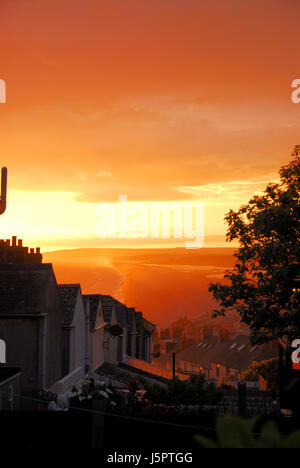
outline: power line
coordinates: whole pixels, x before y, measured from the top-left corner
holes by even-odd
[[[178,427],[184,429],[202,430],[206,430],[215,432],[216,430],[215,428],[211,428],[200,426],[188,425],[157,420],[148,419],[118,414],[109,413],[104,411],[94,410],[86,408],[80,408],[72,406],[69,406],[68,409],[78,411],[95,414],[114,417],[124,419],[131,420],[139,422],[145,422],[149,423],[166,425],[171,426]],[[43,404],[49,404],[49,401],[38,399],[39,398],[30,397],[14,393],[14,396],[27,400],[32,401]],[[0,393],[5,394],[10,394],[8,393],[0,390]]]

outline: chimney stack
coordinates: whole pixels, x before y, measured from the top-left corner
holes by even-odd
[[[0,238],[0,264],[37,264],[42,263],[42,255],[40,252],[40,247],[34,248],[23,247],[23,240],[16,238],[18,237],[13,235],[11,239],[1,240]]]

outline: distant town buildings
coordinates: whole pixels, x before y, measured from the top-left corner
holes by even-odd
[[[248,336],[242,335],[237,335],[230,338],[223,337],[222,335],[216,336],[211,335],[203,339],[198,343],[177,354],[177,365],[181,372],[191,374],[189,375],[203,373],[208,380],[213,380],[217,382],[238,382],[240,376],[249,366],[253,361],[257,362],[277,356],[278,352],[277,348],[277,344],[270,343],[262,345],[252,345]]]
[[[171,371],[173,367],[173,353],[175,353],[175,365],[176,375],[185,375],[194,376],[202,374],[208,379],[218,383],[226,381],[236,384],[242,372],[246,370],[252,362],[277,357],[278,351],[278,343],[272,343],[261,345],[251,345],[247,328],[232,329],[203,325],[203,326],[184,317],[171,324],[169,328],[157,331],[153,339],[153,353],[160,353],[159,357],[155,360],[155,364],[165,370]]]

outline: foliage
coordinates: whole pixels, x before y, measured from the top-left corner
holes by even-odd
[[[151,385],[144,383],[146,391],[144,398],[145,402],[153,404],[159,404],[174,405],[178,404],[189,405],[215,404],[221,399],[222,393],[214,384],[205,382],[205,376],[200,376],[190,381],[182,381],[177,378],[167,383],[165,388],[157,384]]]
[[[228,393],[232,394],[237,393],[237,388],[229,382],[225,380],[222,378],[217,387],[219,389],[224,393]]]
[[[128,382],[128,386],[129,392],[133,395],[135,395],[137,391],[140,387],[140,385],[138,380],[133,379]]]
[[[84,404],[94,400],[105,400],[108,406],[115,406],[118,399],[118,395],[104,383],[102,384],[95,384],[93,379],[87,380],[89,379],[85,379],[80,382],[79,388],[73,387],[72,391],[73,395],[73,403],[79,402]]]
[[[272,390],[276,388],[278,383],[279,367],[278,362],[278,358],[272,358],[267,360],[263,360],[259,362],[252,362],[248,368],[240,375],[240,380],[253,381],[259,381],[259,375],[263,377],[268,383],[268,389]]]
[[[219,418],[217,421],[217,442],[200,435],[195,436],[196,441],[204,448],[300,448],[300,430],[298,430],[285,437],[281,435],[275,423],[270,420],[264,424],[258,434],[255,433],[255,427],[258,421],[257,417],[250,419],[244,419],[234,416],[225,416]]]
[[[243,205],[236,211],[231,210],[226,214],[225,219],[228,225],[227,241],[238,239],[240,246],[234,255],[237,259],[234,268],[224,274],[225,284],[215,283],[210,283],[209,290],[219,303],[219,308],[213,312],[213,317],[224,316],[227,310],[234,310],[238,312],[242,321],[250,327],[252,342],[265,342],[277,337],[282,337],[286,335],[291,339],[299,335],[300,323],[300,291],[297,281],[300,275],[299,263],[300,253],[300,157],[296,153],[288,165],[281,168],[280,173],[280,182],[269,184],[262,195],[253,197],[247,205]]]

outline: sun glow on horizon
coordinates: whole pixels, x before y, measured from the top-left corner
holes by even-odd
[[[291,102],[291,84],[297,73],[295,57],[299,56],[298,25],[300,2],[275,2],[267,10],[265,2],[228,0],[224,2],[202,1],[144,1],[44,0],[37,6],[33,0],[1,1],[0,28],[3,45],[1,52],[1,75],[7,86],[6,104],[1,104],[0,146],[1,150],[0,166],[8,166],[8,210],[0,219],[0,237],[9,237],[15,234],[45,249],[103,246],[126,248],[180,246],[181,242],[154,240],[102,240],[97,237],[97,203],[117,203],[119,194],[127,194],[129,201],[148,203],[199,201],[205,204],[205,248],[211,236],[220,236],[219,242],[224,243],[226,228],[223,216],[231,209],[235,209],[263,190],[268,182],[275,180],[275,172],[286,163],[300,133],[299,107]]]
[[[10,238],[12,234],[26,239],[26,243],[37,244],[46,251],[74,248],[106,247],[111,248],[165,248],[184,247],[184,239],[168,238],[153,239],[149,238],[137,239],[130,235],[126,236],[117,235],[115,239],[99,239],[97,232],[97,223],[99,219],[97,212],[98,204],[78,201],[78,193],[59,191],[27,191],[10,189],[8,193],[8,204],[6,213],[1,218],[1,238]],[[252,187],[250,182],[250,189],[244,190],[245,182],[220,185],[219,195],[215,186],[207,185],[181,189],[194,195],[190,200],[178,200],[178,203],[204,202],[205,211],[204,226],[205,246],[232,246],[225,243],[225,235],[226,227],[223,220],[229,205],[234,209],[248,200]],[[154,206],[168,206],[168,202],[156,202],[144,201],[144,205],[149,210]],[[263,183],[257,182],[254,187],[263,189]],[[108,204],[117,209],[117,202]],[[196,198],[196,194],[202,195],[204,199]],[[238,187],[242,187],[240,192],[236,192]],[[169,206],[177,205],[173,201]],[[171,228],[174,221],[171,217]],[[133,206],[140,205],[133,202]]]

